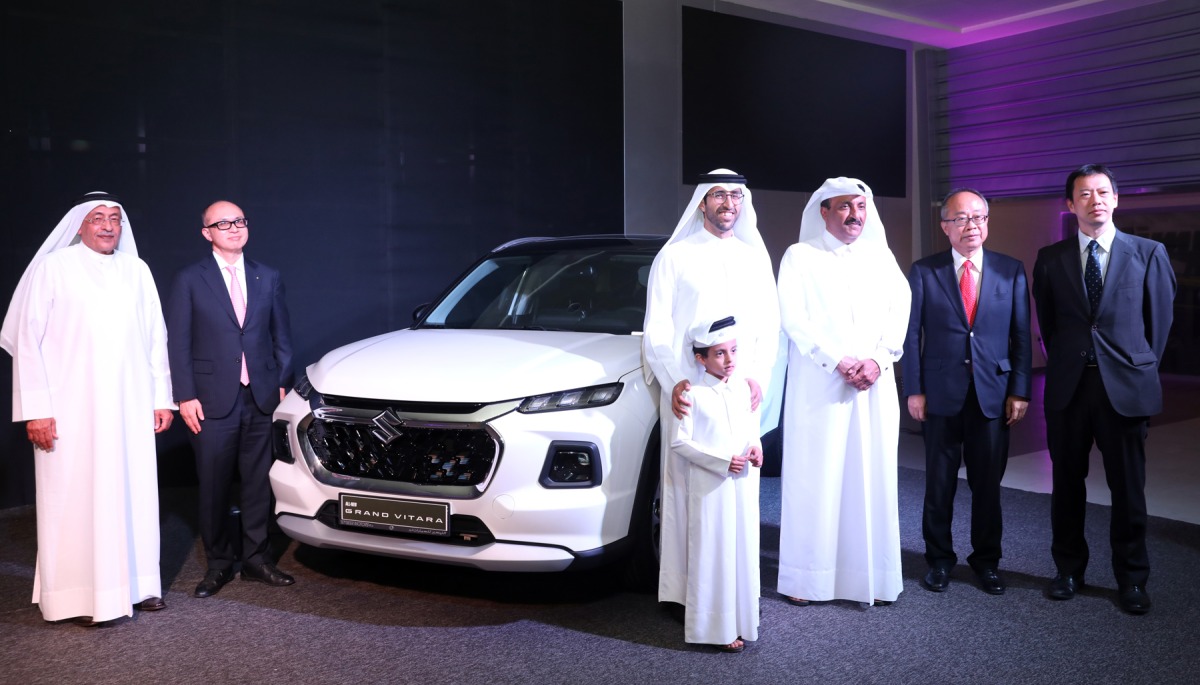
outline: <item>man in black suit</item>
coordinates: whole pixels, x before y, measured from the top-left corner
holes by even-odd
[[[1162,393],[1158,372],[1172,320],[1176,280],[1163,244],[1121,232],[1113,225],[1112,214],[1119,200],[1112,172],[1102,165],[1086,165],[1070,174],[1065,187],[1067,208],[1078,217],[1079,234],[1040,250],[1034,266],[1033,294],[1047,355],[1045,398],[1048,449],[1052,460],[1052,553],[1058,573],[1046,589],[1050,599],[1069,600],[1082,587],[1089,554],[1083,530],[1086,501],[1085,483],[1093,441],[1101,453],[1112,502],[1110,541],[1121,609],[1134,615],[1149,612],[1152,603],[1145,587],[1150,570],[1146,545],[1145,450],[1148,417],[1162,411]]]
[[[1003,594],[1006,586],[997,571],[1001,553],[1002,524],[1000,486],[1008,458],[1009,427],[1021,419],[1027,410],[1031,379],[1030,314],[1025,267],[1019,260],[982,248],[988,236],[988,204],[976,189],[951,190],[942,203],[941,226],[953,249],[914,262],[908,278],[912,294],[911,315],[902,359],[903,381],[910,416],[924,423],[926,462],[926,489],[923,514],[923,532],[929,569],[922,581],[926,589],[940,593],[948,588],[950,571],[958,560],[952,545],[951,524],[960,463],[965,463],[972,500],[971,541],[973,552],[967,559],[986,593]]]
[[[192,432],[191,441],[196,457],[200,496],[200,530],[207,558],[207,573],[194,592],[195,597],[210,597],[234,576],[236,527],[230,516],[234,471],[240,475],[241,546],[242,578],[278,586],[291,585],[295,579],[279,570],[269,556],[268,527],[271,510],[271,492],[269,483],[271,415],[292,382],[292,348],[283,285],[278,270],[244,257],[243,249],[248,239],[248,222],[239,206],[220,200],[204,212],[201,233],[212,245],[212,253],[177,274],[166,310],[169,355],[174,395],[184,422]]]

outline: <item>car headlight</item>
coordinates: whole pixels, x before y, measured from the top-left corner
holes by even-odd
[[[615,402],[619,396],[623,386],[622,382],[569,390],[529,397],[524,400],[518,408],[520,413],[535,413],[557,411],[604,406]]]

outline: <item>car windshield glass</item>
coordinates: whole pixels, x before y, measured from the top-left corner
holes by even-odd
[[[498,256],[483,262],[463,278],[452,291],[435,306],[422,325],[426,327],[469,329],[530,329],[629,334],[642,330],[646,300],[646,283],[654,252],[603,248],[591,248],[532,254]]]

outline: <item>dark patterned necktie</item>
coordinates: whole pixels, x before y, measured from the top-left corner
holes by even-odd
[[[1103,289],[1103,284],[1098,256],[1098,244],[1096,240],[1092,240],[1088,245],[1088,254],[1084,277],[1092,315],[1095,316],[1101,297]]]

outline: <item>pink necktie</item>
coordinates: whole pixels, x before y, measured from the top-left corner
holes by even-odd
[[[231,278],[230,285],[230,294],[232,305],[236,315],[239,326],[243,325],[246,312],[246,303],[240,282],[237,275],[237,268],[231,265],[224,268],[229,272]],[[243,386],[248,386],[249,382],[248,371],[244,352],[242,356],[241,367],[240,381]]]
[[[976,311],[977,301],[976,289],[973,274],[973,264],[967,260],[964,265],[960,279],[959,284],[960,291],[964,305],[967,319],[969,326],[973,326]]]

